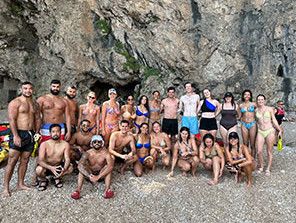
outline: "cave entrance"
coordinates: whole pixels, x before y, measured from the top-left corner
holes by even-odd
[[[0,77],[0,108],[7,108],[9,102],[18,96],[17,93],[19,92],[17,92],[20,82],[19,80],[7,77]]]
[[[105,83],[98,81],[97,81],[89,88],[96,93],[97,99],[98,102],[102,103],[107,100],[109,99],[108,96],[108,90],[111,88],[115,88],[117,92],[118,95],[117,100],[121,105],[125,104],[125,100],[129,94],[135,95],[135,87],[140,83],[138,82],[131,82],[126,85],[113,85],[109,83]]]

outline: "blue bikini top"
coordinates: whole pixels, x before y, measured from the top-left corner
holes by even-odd
[[[255,110],[253,106],[253,104],[248,110],[248,112],[254,112]],[[242,106],[241,111],[243,113],[247,112]]]
[[[136,115],[141,116],[143,116],[148,117],[149,113],[149,111],[145,112],[147,113],[142,113],[138,108],[138,106],[136,106],[137,110],[136,111]]]
[[[143,147],[147,149],[150,147],[150,142],[146,143],[147,144],[142,144],[137,142],[136,145],[137,149],[142,149]]]

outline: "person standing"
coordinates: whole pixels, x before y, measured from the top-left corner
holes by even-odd
[[[162,131],[168,134],[168,136],[171,136],[171,141],[175,142],[177,134],[178,134],[178,126],[177,113],[178,109],[179,99],[175,98],[175,88],[173,87],[169,87],[167,93],[168,91],[168,97],[162,100],[161,105],[161,113],[162,111],[164,112],[162,124]]]
[[[179,111],[183,116],[181,124],[181,127],[186,127],[190,129],[191,137],[193,137],[198,134],[199,134],[199,129],[198,125],[197,112],[198,106],[200,102],[200,97],[199,95],[194,93],[192,89],[192,85],[190,82],[186,82],[188,83],[185,83],[186,94],[184,95],[180,98]]]
[[[76,87],[74,86],[69,86],[67,89],[66,94],[65,92],[66,96],[64,98],[66,99],[69,105],[70,120],[71,126],[71,137],[76,132],[77,120],[78,106],[78,102],[74,99],[76,96]]]
[[[8,163],[5,169],[4,180],[4,189],[3,196],[8,197],[11,195],[9,185],[16,164],[19,158],[20,162],[18,169],[18,181],[17,190],[31,190],[33,189],[24,185],[24,179],[26,172],[30,156],[34,148],[34,131],[39,132],[38,126],[40,126],[41,119],[40,118],[40,108],[37,102],[32,99],[33,89],[32,83],[28,82],[23,82],[21,85],[21,96],[18,97],[10,102],[8,106],[8,118],[10,126],[11,132],[9,139],[9,149],[10,147]]]

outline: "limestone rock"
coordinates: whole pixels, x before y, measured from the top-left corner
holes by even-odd
[[[80,93],[78,97],[79,102],[83,102],[86,94],[89,90],[95,90],[100,102],[107,98],[106,90],[111,87],[117,88],[121,97],[133,92],[137,95],[150,94],[156,88],[165,97],[167,88],[171,85],[176,87],[178,97],[184,93],[183,83],[191,80],[197,93],[206,87],[211,88],[217,99],[222,98],[226,90],[232,90],[237,100],[244,88],[251,89],[254,94],[264,93],[272,105],[279,99],[283,99],[290,110],[296,110],[295,87],[295,56],[296,42],[295,1],[289,0],[266,1],[262,0],[240,1],[170,0],[78,0],[60,1],[48,0],[44,1],[30,0],[2,0],[0,4],[0,82],[6,80],[23,81],[27,79],[35,83],[36,96],[47,93],[50,80],[57,77],[62,80],[64,89],[68,85],[77,85]],[[3,99],[2,104],[8,104]]]

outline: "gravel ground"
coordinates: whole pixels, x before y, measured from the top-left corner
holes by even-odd
[[[79,200],[74,200],[69,197],[77,188],[77,177],[73,175],[64,177],[64,188],[58,189],[51,184],[45,192],[39,192],[35,189],[31,191],[16,191],[17,173],[15,172],[11,181],[12,196],[8,198],[0,198],[0,222],[142,222],[147,220],[153,222],[295,222],[296,216],[296,209],[295,198],[296,194],[295,167],[295,123],[284,123],[285,133],[285,142],[294,147],[285,146],[283,151],[274,150],[274,160],[271,171],[271,176],[267,177],[263,174],[259,175],[253,172],[253,188],[247,188],[245,177],[242,183],[236,185],[232,176],[225,170],[218,185],[208,187],[207,182],[212,175],[200,165],[197,172],[198,176],[196,180],[190,175],[183,177],[181,172],[176,167],[175,178],[167,178],[168,170],[163,170],[158,165],[155,172],[137,179],[131,171],[126,171],[126,175],[122,176],[117,172],[118,166],[115,166],[111,188],[115,191],[115,197],[107,200],[103,198],[105,185],[101,183],[96,187],[86,181],[83,187],[83,198]],[[35,158],[31,158],[25,182],[30,185]],[[0,171],[0,179],[4,179],[4,170],[3,167]],[[3,191],[3,183],[1,183],[0,191]]]

